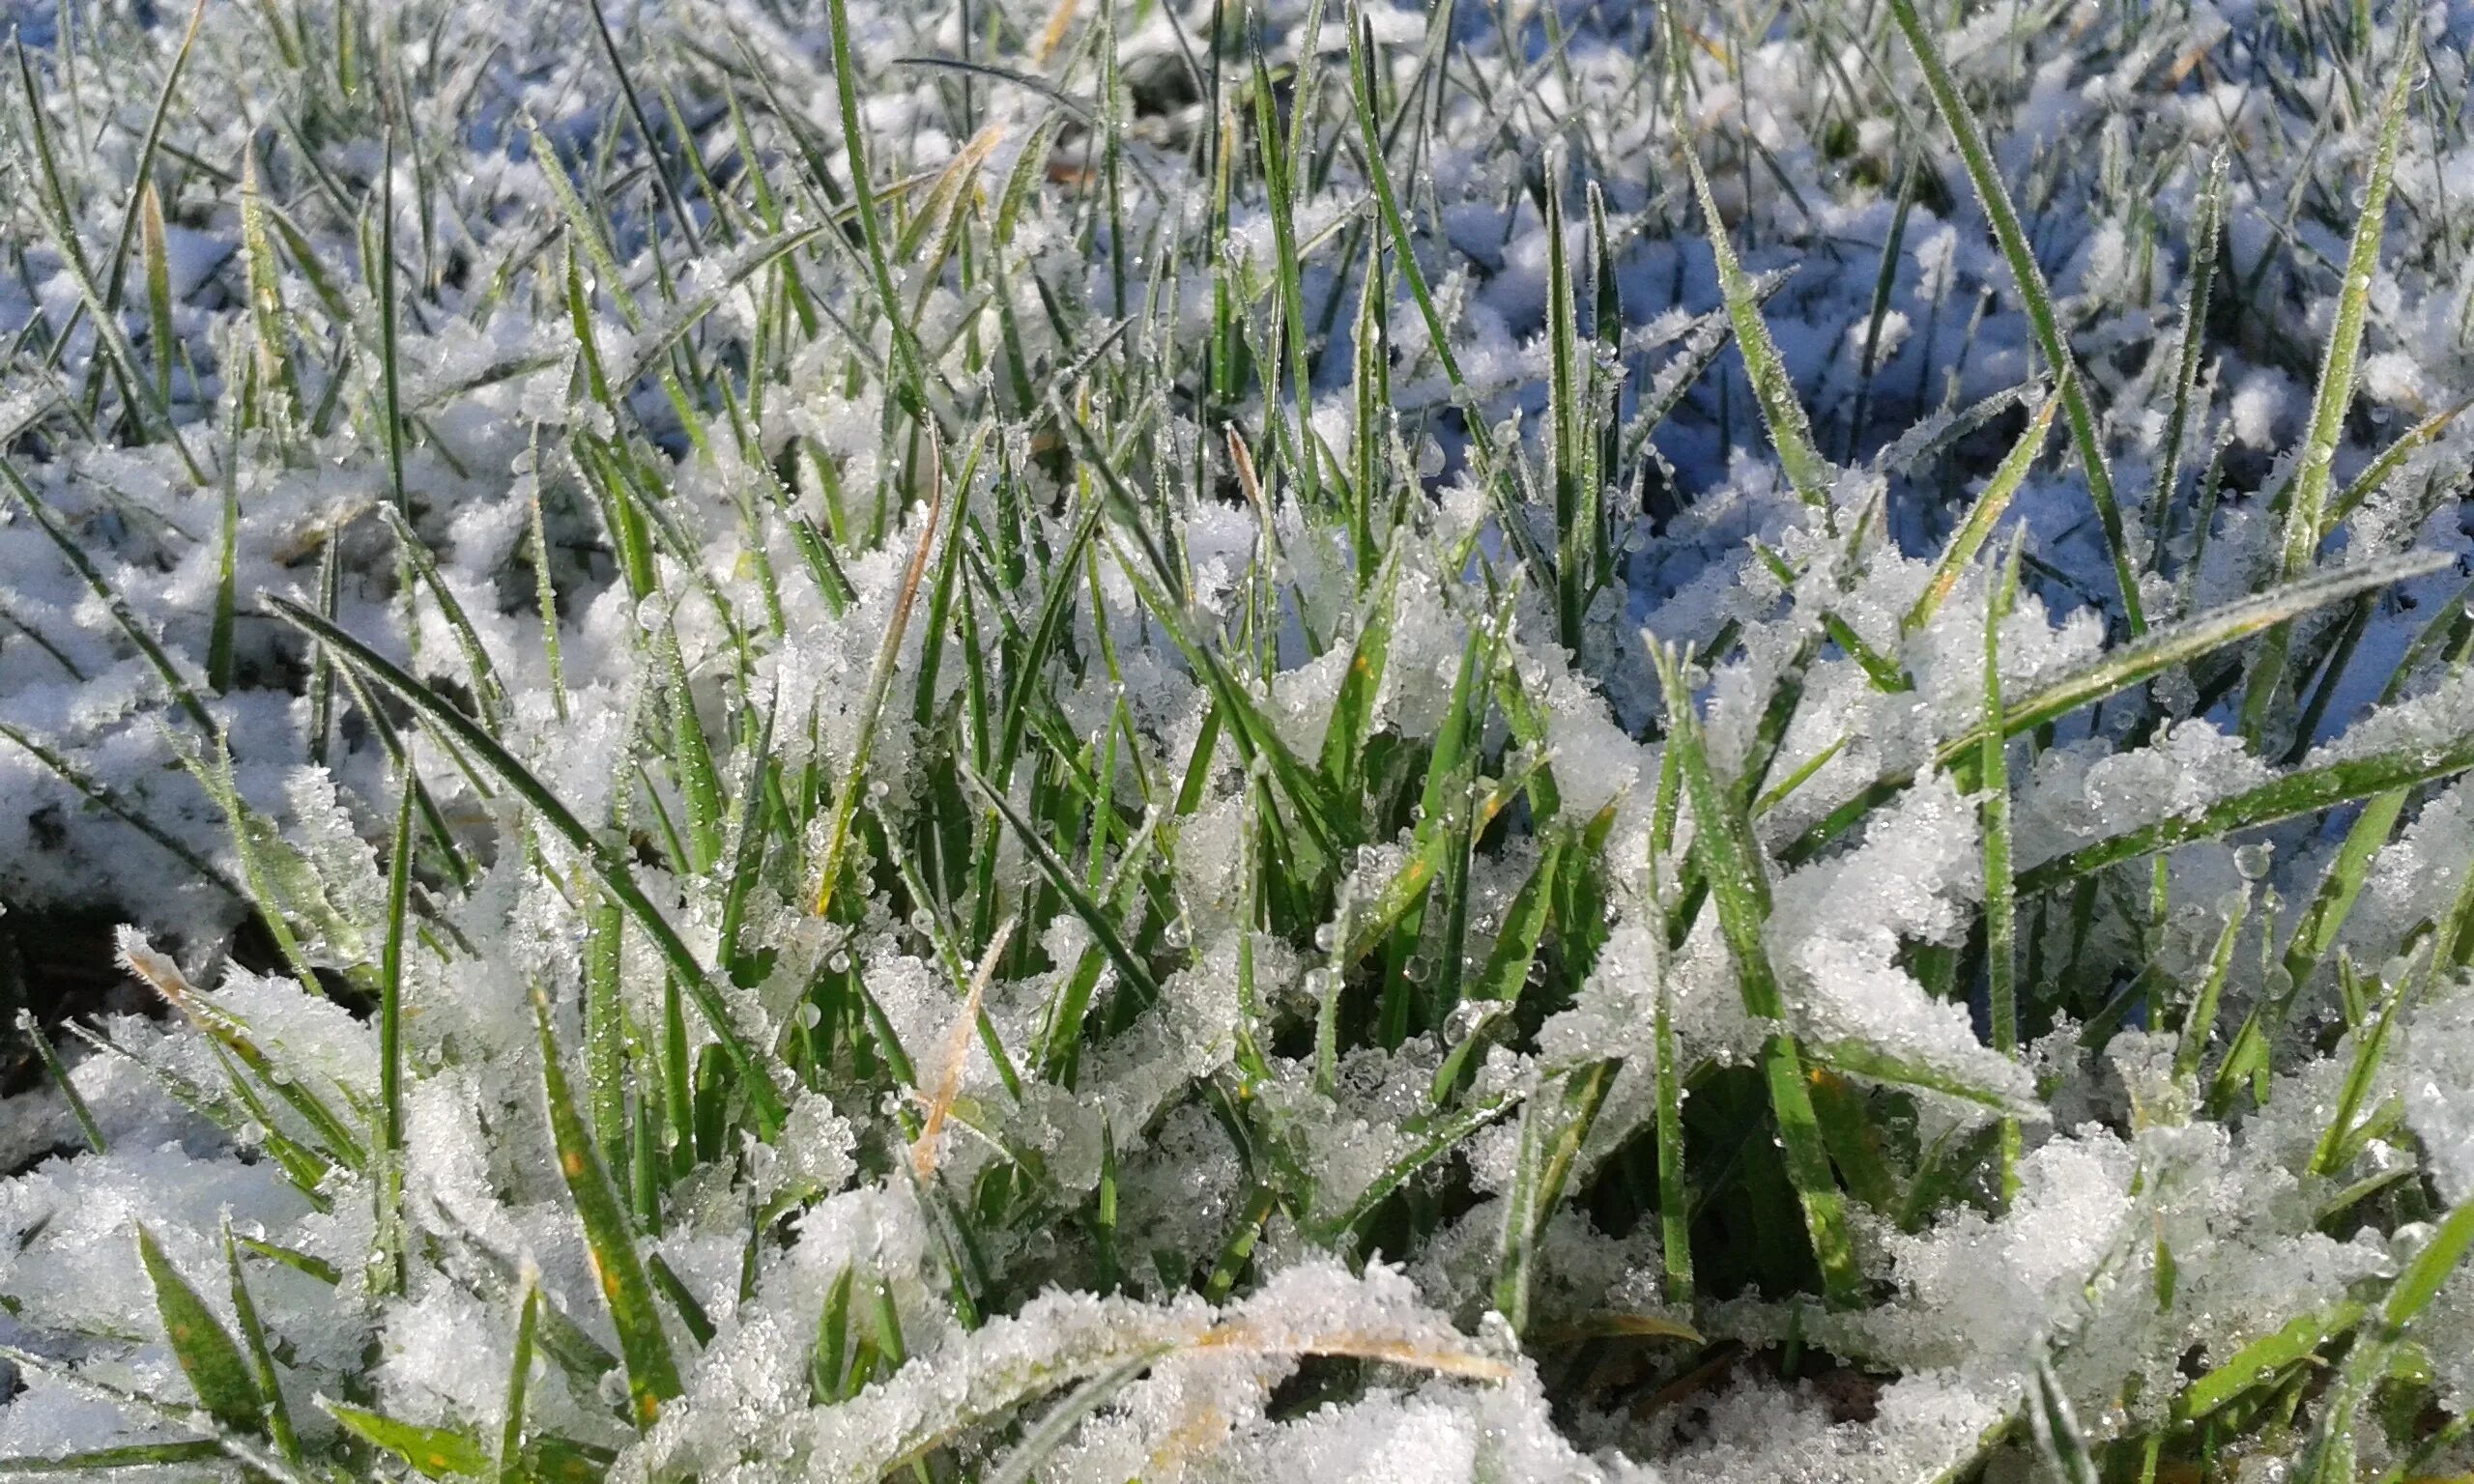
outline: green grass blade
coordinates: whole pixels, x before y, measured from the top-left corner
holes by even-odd
[[[1862,1283],[1848,1238],[1844,1208],[1813,1108],[1796,1038],[1787,1024],[1784,997],[1769,959],[1765,934],[1770,907],[1766,874],[1743,810],[1712,775],[1698,722],[1673,652],[1654,649],[1671,722],[1668,746],[1678,751],[1681,781],[1695,812],[1693,852],[1710,886],[1721,928],[1736,962],[1738,985],[1747,1014],[1769,1025],[1761,1053],[1762,1070],[1770,1097],[1788,1178],[1792,1181],[1831,1305],[1845,1306],[1857,1300]]]
[[[1396,562],[1386,564],[1384,576],[1366,597],[1358,634],[1325,730],[1319,767],[1335,802],[1355,813],[1361,803],[1365,746],[1371,729],[1374,709],[1386,669],[1395,623],[1398,568]]]
[[[199,1403],[218,1426],[237,1434],[263,1438],[268,1431],[264,1404],[241,1350],[208,1305],[170,1262],[152,1232],[142,1222],[136,1227],[139,1255],[155,1293],[158,1311],[173,1354]]]
[[[2112,865],[2198,840],[2210,839],[2323,811],[2362,798],[2444,779],[2474,767],[2474,738],[2460,738],[2446,745],[2401,748],[2293,772],[2221,800],[2192,814],[2166,818],[2111,837],[2038,865],[2019,877],[2022,895],[2049,891]]]
[[[640,1430],[651,1426],[664,1403],[682,1393],[678,1372],[656,1305],[653,1291],[618,1193],[570,1098],[567,1080],[551,1029],[547,1001],[535,992],[535,1011],[549,1119],[562,1176],[582,1227],[626,1366],[633,1417]]]
[[[937,535],[944,498],[943,479],[934,433],[930,434],[932,471],[929,500],[914,548],[901,582],[861,705],[858,735],[834,802],[813,909],[818,917],[827,916],[839,882],[874,744],[910,614]],[[833,0],[835,16],[841,14],[840,0]]]
[[[2474,403],[2474,397],[2455,403],[2400,435],[2330,503],[2323,526],[2323,532],[2330,531],[2353,515],[2403,464],[2407,457],[2438,437]]]
[[[386,916],[380,969],[378,1109],[372,1142],[373,1188],[376,1205],[372,1289],[385,1295],[404,1291],[407,1246],[403,1211],[405,1130],[404,1098],[403,996],[413,846],[414,792],[409,770],[402,785],[388,861]]]
[[[2289,581],[2313,564],[2328,526],[2326,503],[2335,456],[2352,402],[2361,346],[2408,100],[2418,69],[2417,54],[2408,47],[2382,108],[2377,143],[2348,252],[2332,328],[2324,348],[2297,471],[2287,493],[2280,569]],[[2263,642],[2246,680],[2241,729],[2256,745],[2260,738],[2272,704],[2284,679],[2291,628],[2281,624]]]
[[[2198,994],[2183,1019],[2172,1059],[2175,1078],[2186,1087],[2194,1087],[2204,1052],[2214,1036],[2222,991],[2233,960],[2236,946],[2251,904],[2251,895],[2247,890],[2237,899],[2235,909],[2228,914],[2204,972]]]
[[[280,1455],[297,1470],[303,1467],[301,1445],[295,1432],[264,1328],[242,1270],[240,1251],[226,1218],[222,1231],[231,1298],[257,1394],[262,1400],[263,1418],[268,1435]]]
[[[906,412],[922,422],[927,418],[926,381],[916,335],[892,280],[876,189],[870,177],[859,107],[861,90],[851,45],[845,0],[826,0],[827,27],[848,167],[871,273],[889,330],[898,380],[892,389]]]
[[[1902,621],[1902,632],[1913,635],[1926,628],[1965,570],[1988,539],[2038,456],[2045,442],[2057,402],[2049,396],[2040,406],[1951,535],[1924,589]]]
[[[222,1443],[210,1440],[117,1445],[51,1456],[23,1455],[0,1456],[0,1476],[61,1474],[82,1474],[218,1461],[226,1456]]]
[[[2004,713],[1999,669],[1999,626],[2016,603],[2024,532],[2010,544],[2008,556],[1988,585],[1983,645],[1984,740],[1980,751],[1979,783],[1984,791],[1980,808],[1990,1040],[1995,1052],[2015,1061],[2019,1053],[2015,894],[2006,734],[1999,724]],[[2016,1196],[2020,1134],[2015,1120],[2004,1120],[2000,1151],[2000,1189],[2005,1204]]]
[[[2164,556],[2172,500],[2178,483],[2192,400],[2201,370],[2218,243],[2223,228],[2229,153],[2222,145],[2213,155],[2201,192],[2198,217],[2191,231],[2191,259],[2186,274],[2188,288],[2172,403],[2147,514],[2150,541],[2149,567],[2159,567]]]
[[[1684,155],[1713,253],[1722,295],[1754,395],[1790,485],[1806,505],[1827,509],[1836,475],[1814,442],[1809,421],[1781,356],[1761,316],[1756,287],[1740,269],[1697,155],[1687,144]],[[1679,135],[1689,141],[1689,128],[1680,117],[1676,125]]]
[[[2088,402],[2077,363],[2063,338],[2049,288],[1976,119],[1912,0],[1888,0],[1891,14],[1921,66],[1929,92],[1950,131],[2018,288],[2038,351],[2054,378],[2110,554],[2128,630],[2136,638],[2148,629],[2096,417]]]
[[[181,863],[197,879],[213,884],[236,902],[247,903],[251,899],[248,890],[161,827],[143,810],[54,750],[8,723],[0,721],[0,735],[29,754],[84,797],[130,826]]]
[[[168,407],[172,397],[172,373],[177,345],[172,323],[168,237],[159,199],[151,179],[142,180],[138,193],[140,239],[145,267],[150,349],[154,362],[156,398]]]
[[[2048,1468],[2066,1484],[2099,1484],[2097,1464],[2049,1357],[2039,1356],[2028,1400],[2031,1436]]]
[[[2350,1484],[2358,1478],[2356,1415],[2387,1374],[2393,1358],[2405,1344],[2411,1327],[2474,1244],[2474,1201],[2456,1208],[2426,1240],[2389,1289],[2370,1330],[2346,1356],[2336,1384],[2320,1401],[2314,1430],[2296,1475],[2301,1484]]]
[[[964,777],[1014,831],[1027,855],[1057,893],[1091,930],[1095,941],[1125,980],[1147,1002],[1157,999],[1160,987],[1144,962],[1127,942],[1108,914],[1088,895],[1066,863],[1058,859],[1040,835],[1038,829],[993,783],[960,761],[956,762]]]
[[[492,1461],[484,1446],[466,1431],[404,1422],[376,1412],[322,1397],[320,1405],[336,1422],[358,1439],[401,1460],[423,1477],[443,1480],[463,1477],[485,1477],[491,1472]]]
[[[722,858],[723,790],[714,758],[699,716],[688,671],[675,626],[668,625],[652,640],[664,683],[664,705],[668,715],[673,768],[682,796],[687,822],[688,869],[699,875],[713,870]]]
[[[105,605],[116,625],[148,661],[163,681],[179,708],[202,729],[212,734],[216,726],[195,692],[156,639],[147,630],[44,502],[7,459],[0,459],[0,476],[90,591]]]
[[[2234,643],[2306,612],[2442,570],[2448,559],[2432,552],[2365,561],[2291,583],[2148,634],[2143,640],[2118,647],[2026,697],[2005,700],[2004,734],[2015,736]],[[1914,781],[1913,772],[1887,774],[1832,812],[1782,853],[1790,865],[1805,861]],[[1937,768],[1971,767],[1983,740],[1980,726],[1942,745],[1934,755]]]
[[[71,1078],[48,1036],[31,1012],[21,1007],[15,1013],[14,1025],[22,1041],[32,1047],[51,1083],[60,1091],[91,1152],[100,1155],[108,1152],[108,1142],[96,1121],[88,1105]]]

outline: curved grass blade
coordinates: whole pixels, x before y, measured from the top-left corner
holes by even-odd
[[[1160,1357],[1145,1353],[1087,1379],[1051,1408],[1024,1436],[1021,1441],[983,1480],[983,1484],[1026,1484],[1053,1453],[1069,1439],[1076,1427],[1149,1370]]]

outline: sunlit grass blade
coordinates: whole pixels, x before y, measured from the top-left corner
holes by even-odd
[[[2089,404],[2077,362],[2064,341],[2050,291],[1972,108],[1968,104],[1913,0],[1889,0],[1890,12],[1921,66],[1928,91],[1950,131],[2018,288],[2037,350],[2054,381],[2088,486],[2088,492],[2106,540],[2128,630],[2134,638],[2147,631],[2144,610],[2094,411]]]
[[[2368,1144],[2378,1122],[2378,1114],[2367,1123],[2359,1118],[2384,1062],[2399,1014],[2415,975],[2409,967],[2382,996],[2377,1018],[2354,1028],[2353,1048],[2335,1107],[2311,1156],[2309,1167],[2314,1174],[2332,1179],[2344,1174]],[[2350,973],[2350,967],[2341,960],[2341,972]]]
[[[2347,1484],[2358,1478],[2356,1418],[2420,1318],[2474,1243],[2474,1201],[2456,1208],[2432,1230],[2391,1285],[2366,1333],[2347,1356],[2330,1391],[2319,1400],[2316,1424],[2295,1477],[2303,1484]]]
[[[2020,875],[2022,895],[2045,892],[2114,864],[2198,840],[2210,839],[2323,811],[2362,798],[2452,777],[2474,767],[2474,738],[2459,738],[2444,744],[2403,747],[2293,772],[2185,814],[2168,817],[2105,839],[2042,863]]]
[[[320,1406],[342,1427],[363,1442],[396,1457],[425,1478],[487,1477],[493,1461],[478,1440],[462,1430],[405,1422],[360,1407],[322,1397]]]
[[[1761,315],[1756,288],[1740,268],[1696,153],[1690,148],[1688,127],[1679,118],[1678,132],[1687,140],[1684,155],[1716,266],[1722,295],[1754,396],[1790,486],[1806,504],[1827,509],[1836,475],[1814,443],[1809,421],[1784,361]]]
[[[1365,744],[1369,733],[1389,657],[1396,598],[1397,565],[1394,562],[1365,598],[1361,613],[1361,625],[1325,732],[1319,766],[1336,803],[1354,812],[1361,800]]]
[[[235,1433],[262,1438],[268,1432],[263,1401],[240,1348],[211,1309],[167,1258],[154,1233],[141,1223],[136,1228],[138,1253],[155,1294],[156,1305],[174,1356],[201,1406],[218,1426]]]
[[[592,1263],[626,1365],[632,1415],[639,1429],[650,1427],[663,1404],[681,1394],[679,1375],[627,1216],[570,1096],[561,1054],[551,1031],[548,1003],[536,993],[535,1010],[549,1120],[562,1177],[584,1231]]]
[[[2003,732],[2014,737],[2165,672],[2185,666],[2301,614],[2442,570],[2447,558],[2427,553],[2370,559],[2276,587],[2153,632],[2140,642],[2115,647],[2100,658],[2027,695],[2005,700]],[[1913,773],[1886,774],[1813,826],[1782,854],[1790,864],[1803,862],[1913,782]],[[1936,767],[1972,766],[1983,740],[1980,727],[1942,744],[1935,753]]]
[[[845,0],[826,0],[827,29],[848,167],[866,251],[866,259],[888,328],[898,379],[892,389],[905,410],[915,419],[927,419],[926,382],[914,328],[905,311],[892,278],[875,186],[870,176],[860,108],[861,92]]]
[[[90,1151],[101,1156],[108,1151],[108,1141],[96,1121],[89,1106],[70,1076],[47,1034],[36,1019],[32,1012],[20,1007],[15,1013],[14,1026],[21,1040],[34,1050],[51,1083],[62,1095]]]
[[[176,340],[173,328],[168,239],[159,198],[151,180],[142,181],[138,196],[141,249],[145,264],[144,275],[147,289],[149,349],[153,357],[157,400],[169,407],[173,396],[172,376]]]
[[[1924,589],[1902,620],[1902,632],[1913,635],[1928,626],[1957,582],[1989,538],[2043,447],[2057,402],[2048,396],[2030,416],[2028,423],[1950,536]]]
[[[2336,454],[2352,402],[2361,348],[2406,109],[2419,66],[2418,53],[2406,47],[2381,111],[2377,139],[2347,255],[2331,330],[2325,343],[2296,472],[2287,492],[2280,571],[2289,581],[2313,564],[2328,526],[2326,503]],[[2291,629],[2280,624],[2263,642],[2246,678],[2241,723],[2244,735],[2258,745],[2275,697],[2283,683]]]
[[[1579,1152],[1597,1117],[1618,1070],[1616,1063],[1598,1060],[1566,1076],[1548,1124],[1548,1100],[1533,1098],[1524,1105],[1520,1154],[1513,1185],[1505,1200],[1505,1222],[1493,1297],[1494,1307],[1519,1335],[1528,1331],[1539,1236],[1560,1202]]]
[[[2399,436],[2356,476],[2328,507],[2322,526],[2323,535],[2352,516],[2402,467],[2407,457],[2439,437],[2470,406],[2474,406],[2474,399],[2462,399],[2436,413]]]

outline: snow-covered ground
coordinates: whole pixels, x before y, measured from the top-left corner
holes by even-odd
[[[644,5],[77,4],[20,14],[0,279],[0,1007],[32,1010],[0,1119],[0,1467],[150,1468],[149,1477],[1073,1480],[2407,1479],[2474,1468],[2474,868],[2467,473],[2474,465],[2474,7],[1868,3],[1390,6],[707,0]],[[107,915],[153,1013],[87,1015],[27,948]]]

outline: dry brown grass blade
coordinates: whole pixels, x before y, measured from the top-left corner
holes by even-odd
[[[910,1156],[914,1171],[923,1182],[934,1176],[941,1155],[941,1134],[957,1098],[968,1057],[971,1038],[979,1020],[984,997],[1019,920],[1011,916],[996,929],[969,984],[965,1002],[949,1030],[942,1050],[942,1062],[935,1088],[927,1100],[927,1111],[920,1132],[911,1145]]]

